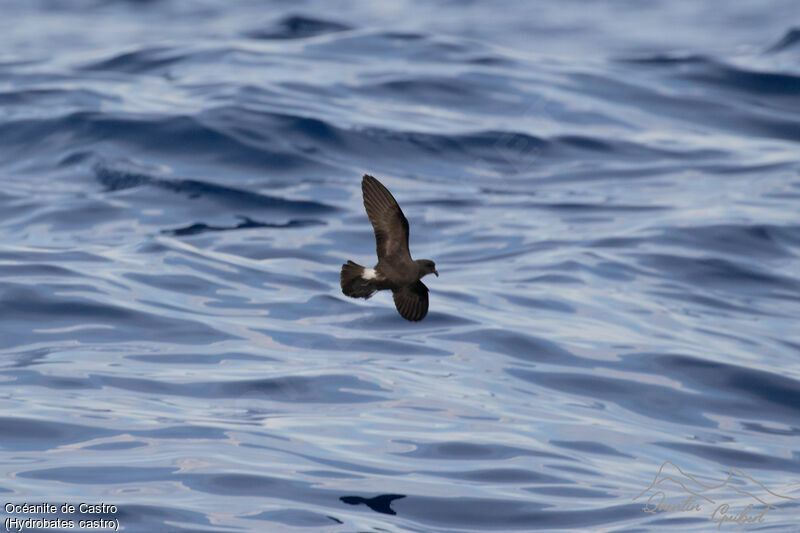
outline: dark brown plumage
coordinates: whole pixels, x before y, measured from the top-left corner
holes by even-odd
[[[426,275],[433,273],[438,277],[434,262],[430,260],[413,260],[409,250],[409,224],[398,204],[386,187],[371,175],[364,175],[362,181],[362,191],[365,208],[375,233],[378,262],[374,269],[369,269],[350,261],[342,266],[340,280],[343,293],[349,297],[369,299],[377,290],[392,290],[396,309],[404,319],[417,322],[426,316],[428,309],[428,288],[419,280]]]

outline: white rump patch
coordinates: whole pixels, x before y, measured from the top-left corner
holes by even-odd
[[[368,280],[375,279],[377,275],[376,271],[373,269],[369,269],[365,268],[362,274],[362,278],[366,280]]]

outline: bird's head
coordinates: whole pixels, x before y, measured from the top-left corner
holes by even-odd
[[[439,275],[434,262],[430,260],[426,259],[422,259],[416,261],[419,266],[420,278],[421,278],[428,274],[434,274],[438,277]]]

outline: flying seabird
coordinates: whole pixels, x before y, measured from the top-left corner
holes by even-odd
[[[428,309],[428,288],[422,283],[421,278],[432,273],[439,277],[434,262],[427,259],[413,260],[410,254],[408,242],[409,236],[409,224],[400,207],[388,189],[372,176],[364,175],[362,181],[363,200],[367,214],[374,229],[378,262],[373,269],[368,269],[349,260],[342,267],[340,277],[342,292],[349,297],[369,299],[377,290],[391,290],[397,310],[402,317],[410,321],[419,321],[426,316]]]

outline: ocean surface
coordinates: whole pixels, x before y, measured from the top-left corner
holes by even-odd
[[[79,531],[79,519],[132,532],[176,532],[799,531],[800,513],[800,24],[797,1],[436,2],[343,0],[304,2],[211,1],[5,0],[0,7],[0,496],[3,530],[29,518],[25,531]],[[410,222],[412,255],[435,260],[441,277],[429,277],[430,313],[420,324],[403,321],[386,292],[366,301],[347,298],[339,290],[339,266],[349,259],[371,267],[375,262],[374,237],[362,204],[360,178],[373,173],[394,193]],[[57,513],[20,507],[45,502],[59,507]],[[75,520],[59,530],[44,520]],[[72,512],[61,504],[101,506]]]

